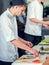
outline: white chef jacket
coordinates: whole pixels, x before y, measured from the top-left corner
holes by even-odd
[[[39,20],[43,20],[43,8],[42,4],[37,1],[39,0],[35,0],[31,2],[28,6],[27,14],[27,18],[25,28],[25,33],[32,35],[39,36],[41,36],[41,31],[42,25],[37,23],[31,22],[30,20],[31,18],[35,18]]]
[[[18,51],[17,47],[10,42],[11,40],[18,39],[18,35],[17,26],[16,18],[13,16],[12,15],[9,11],[9,9],[7,9],[0,17],[0,60],[8,62],[12,62],[16,60],[17,57],[18,59]]]

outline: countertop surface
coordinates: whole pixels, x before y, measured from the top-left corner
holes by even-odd
[[[24,55],[19,58],[14,62],[13,61],[12,65],[42,65],[42,64],[46,58],[48,55],[49,57],[49,49],[48,51],[42,50],[41,51],[41,47],[47,48],[48,46],[49,48],[49,41],[47,44],[46,42],[48,41],[44,42],[46,41],[42,41],[41,43],[33,47],[38,51],[40,51],[39,57],[33,57],[35,56],[26,51],[26,55]],[[47,39],[49,36],[48,36],[44,39]],[[36,61],[36,62],[35,63],[35,61]]]

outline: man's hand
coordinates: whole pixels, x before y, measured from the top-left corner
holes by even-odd
[[[19,40],[25,44],[30,47],[34,46],[33,45],[32,43],[23,39],[19,37]]]
[[[45,25],[49,25],[49,21],[47,21],[46,20]]]
[[[35,57],[39,56],[39,55],[38,51],[33,48],[31,48],[30,53],[34,55]],[[27,41],[25,41],[25,43],[27,46],[32,47],[33,45],[31,42]]]
[[[43,25],[43,26],[49,30],[49,25]]]
[[[47,57],[47,58],[42,65],[49,65],[49,57]]]
[[[39,52],[33,48],[30,50],[30,54],[31,52],[35,57],[39,56]]]
[[[32,48],[33,44],[30,42],[29,41],[25,41],[25,44],[30,47]]]

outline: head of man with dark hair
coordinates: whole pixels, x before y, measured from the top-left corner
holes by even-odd
[[[9,10],[10,10],[10,11],[14,16],[18,16],[22,15],[25,10],[27,5],[24,1],[25,0],[12,0],[10,3],[11,6]]]

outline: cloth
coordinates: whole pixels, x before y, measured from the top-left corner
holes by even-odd
[[[37,36],[41,36],[41,33],[42,25],[37,23],[32,22],[28,19],[35,18],[39,20],[43,20],[43,8],[42,4],[37,1],[39,0],[35,0],[33,1],[29,4],[28,3],[27,15],[27,19],[25,27],[25,31],[24,32],[28,34]]]
[[[17,26],[16,17],[13,17],[11,13],[10,14],[9,9],[7,9],[0,17],[0,59],[1,61],[12,62],[16,60],[17,57],[18,59],[18,51],[17,47],[16,47],[9,41],[15,40],[13,39],[18,39],[18,35]]]

